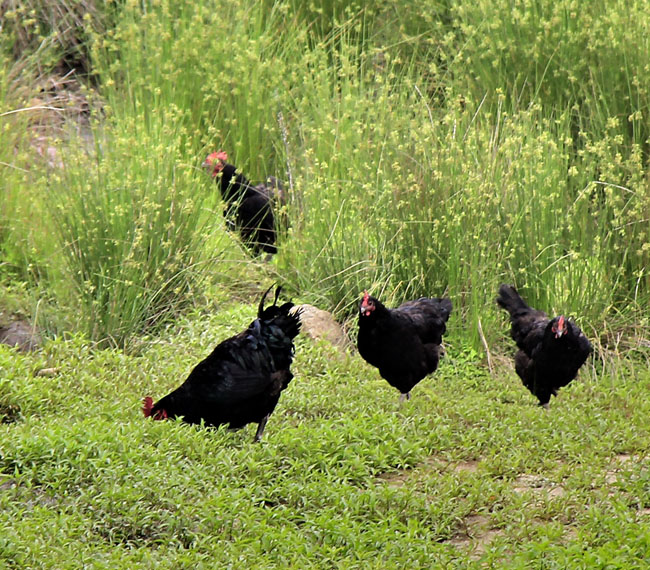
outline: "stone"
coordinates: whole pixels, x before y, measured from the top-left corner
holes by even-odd
[[[311,338],[317,340],[325,339],[338,348],[344,348],[350,343],[342,328],[330,313],[326,311],[309,304],[297,305],[294,310],[301,310],[300,318],[302,325],[301,330]]]
[[[15,347],[22,351],[34,350],[41,346],[42,342],[39,333],[26,321],[20,320],[13,322],[7,326],[0,328],[0,343]]]

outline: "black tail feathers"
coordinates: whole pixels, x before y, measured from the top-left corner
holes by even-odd
[[[519,313],[531,311],[531,309],[525,302],[513,286],[504,284],[499,287],[498,296],[496,300],[498,304],[509,312],[512,317]]]
[[[300,315],[302,310],[292,310],[295,305],[291,302],[286,302],[281,305],[277,305],[282,286],[278,285],[276,288],[273,304],[264,308],[264,304],[267,296],[273,287],[272,285],[263,295],[260,301],[258,309],[258,319],[266,326],[272,325],[278,327],[283,331],[283,334],[292,339],[299,333],[301,325]]]

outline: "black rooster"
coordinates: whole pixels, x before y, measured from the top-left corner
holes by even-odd
[[[242,240],[256,255],[262,252],[272,255],[277,252],[276,241],[276,220],[274,214],[273,206],[276,201],[282,205],[285,201],[285,194],[283,185],[274,177],[268,177],[266,184],[253,185],[243,174],[238,173],[235,166],[227,162],[227,154],[222,150],[208,155],[202,166],[215,178],[220,177],[220,190],[222,197],[226,204],[225,215],[231,226],[240,233]]]
[[[515,368],[525,387],[538,398],[540,407],[548,408],[551,395],[557,395],[557,390],[571,382],[592,351],[592,346],[579,327],[562,315],[551,319],[542,311],[533,309],[526,304],[513,286],[502,284],[499,289],[497,303],[509,312],[511,321],[511,336],[519,349],[515,355]]]
[[[442,336],[446,330],[446,323],[452,310],[452,302],[447,298],[422,298],[406,302],[395,309],[388,309],[377,299],[365,292],[360,304],[358,340],[357,344],[360,355],[370,364],[379,369],[380,375],[401,392],[400,402],[410,398],[410,390],[426,376],[436,370],[442,350]]]
[[[300,331],[300,316],[298,311],[290,312],[294,305],[290,301],[278,307],[277,302],[281,287],[277,287],[274,304],[264,309],[264,302],[270,289],[262,296],[257,317],[246,330],[220,343],[209,356],[196,366],[182,385],[154,405],[151,396],[144,399],[143,414],[156,420],[182,416],[185,422],[196,424],[202,421],[211,426],[227,424],[234,430],[252,422],[258,423],[255,441],[260,440],[269,417],[278,403],[281,391],[286,388],[293,377],[290,368],[294,353],[293,340]]]

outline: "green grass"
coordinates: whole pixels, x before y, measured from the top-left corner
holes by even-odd
[[[650,186],[648,182],[649,2],[461,2],[302,3],[291,0],[200,2],[34,2],[6,4],[0,41],[0,230],[2,313],[17,306],[47,331],[44,349],[26,356],[0,346],[0,566],[148,568],[644,568],[648,545],[648,339]],[[448,295],[454,303],[447,359],[400,410],[395,392],[352,351],[348,356],[299,338],[294,381],[282,398],[261,445],[252,445],[252,427],[233,433],[144,420],[139,410],[142,395],[163,396],[219,341],[245,327],[254,313],[248,302],[271,280],[349,322],[364,288],[392,305],[417,295]],[[505,315],[493,303],[500,282],[513,282],[537,308],[574,315],[598,350],[595,357],[544,414],[513,374]],[[207,152],[220,148],[255,182],[272,173],[292,184],[278,254],[269,265],[252,259],[225,227],[216,185],[198,168]],[[62,98],[47,77],[68,67],[80,69],[75,111],[59,110],[49,131],[42,103]],[[39,154],[42,147],[58,152],[52,162]],[[484,347],[489,347],[494,372],[487,372]],[[33,376],[41,368],[55,368],[53,375]]]
[[[29,120],[29,112],[24,109],[25,91],[22,87],[18,77],[30,77],[33,70],[23,62],[14,62],[0,51],[0,172],[2,172],[3,192],[0,204],[0,251],[2,255],[2,262],[0,266],[0,274],[25,279],[30,273],[30,264],[33,259],[33,242],[29,240],[30,230],[27,220],[29,207],[21,197],[20,192],[26,181],[25,156],[17,152],[25,142],[25,133]]]
[[[94,350],[81,338],[52,342],[40,353],[21,355],[0,347],[0,409],[10,423],[0,423],[0,558],[7,567],[223,568],[380,568],[427,567],[564,568],[643,568],[648,546],[647,526],[650,503],[650,473],[647,459],[650,380],[646,369],[635,373],[632,364],[620,361],[617,374],[588,362],[577,381],[560,392],[548,413],[538,407],[507,365],[499,365],[491,377],[477,353],[452,335],[441,369],[414,389],[412,400],[399,409],[397,393],[354,353],[343,355],[325,343],[315,344],[304,336],[298,338],[294,380],[270,419],[263,444],[252,444],[253,425],[236,432],[188,426],[178,422],[150,422],[141,416],[140,399],[146,393],[158,398],[180,383],[192,367],[218,341],[240,330],[251,320],[252,307],[233,304],[216,315],[194,314],[132,357],[115,350]],[[55,376],[33,376],[43,367],[59,368]]]
[[[533,305],[577,315],[591,324],[614,321],[621,331],[642,320],[649,293],[647,100],[648,46],[643,2],[628,7],[614,0],[580,11],[574,1],[561,5],[546,1],[514,7],[484,1],[457,4],[410,1],[407,10],[392,2],[357,7],[331,2],[319,9],[286,2],[189,3],[164,1],[148,3],[124,3],[101,15],[91,2],[93,16],[79,20],[76,9],[67,10],[82,45],[68,48],[83,57],[90,74],[84,91],[90,103],[91,145],[69,136],[58,142],[62,169],[34,168],[29,161],[29,141],[3,135],[9,148],[23,151],[13,173],[2,216],[27,236],[11,252],[27,271],[38,259],[40,286],[81,317],[66,328],[85,330],[93,340],[128,347],[138,335],[192,303],[206,286],[247,280],[246,257],[226,233],[214,185],[198,168],[207,151],[222,147],[253,181],[272,173],[291,182],[286,217],[289,221],[275,262],[265,271],[307,299],[348,318],[362,290],[369,289],[391,304],[415,295],[450,295],[473,347],[480,348],[479,322],[490,338],[494,323],[484,310],[501,282],[514,282]],[[41,34],[48,38],[42,59],[45,69],[71,38],[51,23],[50,12],[34,3],[34,26],[9,26],[5,49]],[[32,228],[16,195],[41,208],[38,229]]]
[[[62,172],[51,175],[46,184],[47,198],[53,211],[53,225],[60,240],[64,263],[64,273],[83,305],[82,329],[95,339],[123,346],[137,335],[171,318],[197,295],[205,277],[224,255],[229,241],[219,232],[212,231],[215,214],[210,206],[214,196],[195,167],[180,160],[164,160],[183,153],[177,146],[183,135],[181,120],[173,113],[159,115],[150,122],[136,120],[111,134],[112,144],[104,146],[100,142],[90,158],[82,151],[66,156]],[[148,160],[153,148],[161,160]],[[123,168],[114,169],[116,162]]]

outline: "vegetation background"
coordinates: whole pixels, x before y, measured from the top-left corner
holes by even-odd
[[[0,349],[0,563],[10,567],[317,567],[442,567],[641,568],[649,548],[646,530],[650,494],[647,460],[650,216],[650,4],[647,0],[403,1],[399,2],[183,1],[6,0],[0,4],[0,268],[2,325],[19,312],[48,338],[42,350],[26,356]],[[448,295],[454,302],[447,359],[406,408],[395,412],[395,395],[360,358],[302,339],[298,348],[297,377],[269,424],[269,444],[251,448],[249,434],[142,423],[137,404],[144,392],[165,393],[218,341],[246,326],[255,312],[248,303],[273,281],[282,282],[294,298],[330,310],[354,332],[355,307],[364,288],[391,304],[420,295]],[[506,319],[493,304],[500,282],[513,282],[533,306],[574,316],[598,349],[579,382],[564,391],[550,414],[539,414],[510,370]],[[268,265],[251,258],[225,227],[217,188],[199,167],[206,153],[221,147],[253,181],[273,174],[287,181],[290,197],[278,255]],[[32,377],[42,368],[55,368],[54,377]]]

